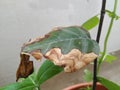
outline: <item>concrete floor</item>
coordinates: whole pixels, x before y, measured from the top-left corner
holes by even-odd
[[[41,84],[41,89],[44,90],[61,90],[66,87],[77,83],[84,82],[83,79],[83,72],[84,68],[83,69],[78,71],[79,72],[69,73],[65,73],[63,72],[56,76],[52,78],[47,81],[42,85]],[[105,63],[103,64],[100,72],[102,73],[100,73],[103,77],[104,75],[106,79],[107,78],[113,81],[118,83],[119,85],[120,83],[120,49],[119,51],[113,52],[111,53],[119,58],[116,59],[119,59],[115,61],[111,64]],[[88,67],[84,67],[90,69],[92,70],[92,66],[90,65],[86,66]]]
[[[41,85],[41,90],[61,90],[66,87],[70,85],[76,84],[77,83],[84,82],[83,79],[83,70],[86,68],[93,70],[92,69],[92,65],[88,65],[88,66],[78,71],[79,72],[69,73],[61,72],[61,73],[55,76],[47,81]],[[118,60],[114,61],[112,64],[104,63],[101,69],[101,73],[99,73],[103,76],[104,76],[109,79],[113,81],[118,83],[119,85],[120,83],[120,49],[119,51],[113,52],[112,53],[112,54],[118,57]],[[15,77],[12,76],[15,76],[14,73],[9,73],[6,78],[1,78],[0,82],[0,86],[6,85],[6,84],[10,83],[15,82]]]

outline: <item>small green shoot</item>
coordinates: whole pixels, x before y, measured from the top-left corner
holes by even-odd
[[[91,82],[93,79],[93,77],[92,72],[87,69],[86,70],[85,68],[84,73],[83,79],[87,82]]]
[[[82,28],[87,29],[85,30],[90,30],[96,26],[97,26],[99,22],[99,17],[98,19],[97,15],[93,17],[88,20],[84,23],[82,24]]]

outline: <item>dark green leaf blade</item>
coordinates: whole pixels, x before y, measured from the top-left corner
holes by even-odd
[[[1,90],[33,90],[35,86],[34,85],[31,81],[27,80],[22,81],[24,82],[18,82],[5,86],[1,88],[0,89]]]
[[[0,88],[0,90],[17,90],[18,83],[15,83],[8,85]]]
[[[46,60],[42,65],[38,71],[37,75],[36,80],[38,84],[41,84],[50,78],[59,73],[64,70],[63,69],[63,68],[60,67],[53,64],[51,61],[47,60]]]
[[[96,16],[95,16],[91,18],[84,23],[82,24],[82,28],[87,29],[85,30],[90,30],[96,26],[97,26],[99,22],[99,18]]]
[[[27,78],[19,82],[14,83],[6,86],[1,87],[0,90],[33,90],[35,87],[36,86],[31,79],[33,79],[33,74],[31,75]]]
[[[90,36],[89,32],[88,32],[85,30],[77,26],[73,26],[75,27],[69,27],[61,28],[57,30],[53,31],[46,35],[44,35],[48,37],[43,38],[38,41],[35,41],[26,45],[23,46],[22,52],[29,53],[36,50],[40,50],[40,51],[43,55],[48,51],[51,49],[56,47],[57,48],[61,48],[62,52],[63,53],[65,54],[71,51],[71,50],[76,48],[77,49],[78,49],[84,53],[93,52],[97,54],[99,54],[99,46],[97,42],[91,39],[90,40]]]
[[[102,77],[97,77],[98,81],[99,82],[109,90],[120,90],[120,85],[118,85],[115,83]]]

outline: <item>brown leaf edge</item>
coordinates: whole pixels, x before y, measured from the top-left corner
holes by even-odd
[[[60,31],[61,29],[69,28],[69,27],[77,27],[77,28],[80,28],[83,30],[88,34],[89,38],[91,38],[89,32],[85,30],[85,29],[79,26],[68,26],[68,27],[56,27],[52,29],[52,31],[41,37],[37,37],[37,38],[31,39],[29,40],[30,41],[23,44],[22,49],[21,49],[21,53],[26,46],[30,45],[30,44],[33,44],[37,42],[39,42],[47,38],[49,38],[52,32],[52,33],[56,31]],[[31,54],[31,53],[34,52],[33,50],[32,52],[27,52],[27,53]],[[37,52],[35,51],[35,52]],[[38,50],[37,50],[38,51]]]
[[[95,60],[95,59],[99,56],[94,53],[95,52],[87,53],[83,53],[78,49],[72,49],[69,53],[65,54],[62,54],[61,49],[59,48],[54,48],[50,50],[45,54],[45,56],[46,58],[51,61],[56,65],[64,67],[64,71],[67,72],[73,72],[78,70],[84,67],[91,62]]]
[[[29,75],[33,73],[34,70],[33,65],[33,61],[31,61],[29,60],[30,56],[25,54],[20,54],[20,56],[21,60],[18,68],[16,74],[16,80],[17,82],[19,78],[25,78],[29,76]]]
[[[25,47],[29,45],[43,40],[49,37],[52,32],[57,31],[64,28],[69,28],[67,27],[57,27],[55,28],[50,32],[43,37],[39,37],[31,40],[28,42],[23,44],[23,48],[22,46],[20,57],[21,59],[16,75],[16,81],[20,78],[25,78],[29,76],[33,71],[33,61],[29,61],[30,55],[31,55],[37,60],[39,60],[43,57],[41,56],[46,56],[44,55],[39,51],[41,50],[35,50],[31,52],[22,52],[24,48]],[[84,29],[79,26],[69,26],[72,27],[76,27],[80,28],[84,30]],[[86,29],[85,31],[87,32]]]

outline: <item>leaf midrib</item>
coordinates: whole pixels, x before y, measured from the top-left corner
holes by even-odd
[[[51,64],[46,71],[42,74],[38,80],[39,83],[42,84],[42,81],[41,83],[39,82],[42,77],[47,73],[47,71],[54,67],[55,66],[51,66]]]
[[[20,90],[31,87],[35,87],[34,83],[33,85],[29,86],[31,85],[27,86],[25,86],[21,88],[17,89]]]
[[[50,45],[57,43],[69,41],[80,39],[86,39],[91,40],[89,38],[85,38],[79,37],[81,38],[74,38],[61,40],[51,42],[43,44],[42,45],[42,46],[47,45],[48,45],[46,49],[46,50],[43,51],[46,52],[50,49],[47,48],[51,46]]]

